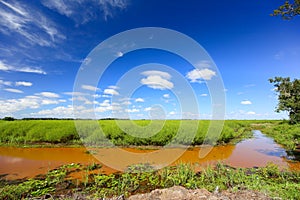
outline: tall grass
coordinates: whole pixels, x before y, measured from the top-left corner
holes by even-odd
[[[0,121],[0,143],[5,144],[14,144],[51,143],[78,144],[82,141],[87,145],[107,145],[109,141],[115,145],[123,146],[132,145],[140,146],[149,145],[162,146],[168,144],[172,141],[173,144],[186,145],[190,144],[195,145],[202,144],[206,137],[213,137],[206,134],[210,124],[210,120],[168,120],[164,122],[157,120],[156,121],[140,120],[133,121],[127,120],[100,120],[98,125],[88,120],[76,121],[76,128],[73,120],[27,120],[5,121]],[[223,130],[220,135],[216,140],[216,143],[227,143],[234,140],[238,140],[247,137],[251,134],[251,125],[252,121],[227,120],[224,125]],[[76,133],[79,128],[80,136]]]

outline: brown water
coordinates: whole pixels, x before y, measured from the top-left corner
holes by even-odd
[[[293,170],[300,170],[300,166],[299,162],[292,162],[288,160],[286,151],[278,145],[272,139],[265,136],[260,131],[254,131],[254,138],[245,140],[235,145],[216,146],[203,158],[199,158],[199,152],[200,148],[185,149],[179,148],[172,148],[153,150],[145,150],[133,148],[99,148],[87,149],[93,154],[88,154],[86,148],[28,148],[0,147],[0,175],[7,179],[16,179],[33,177],[39,174],[43,174],[52,169],[65,164],[76,163],[80,163],[86,165],[95,163],[99,163],[104,166],[97,172],[106,173],[112,173],[119,170],[123,170],[129,165],[141,163],[149,163],[159,168],[172,164],[183,163],[195,163],[200,168],[207,165],[214,164],[221,161],[235,167],[245,167],[264,166],[271,162],[276,164],[281,167]]]

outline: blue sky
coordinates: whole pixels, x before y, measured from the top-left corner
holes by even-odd
[[[162,27],[180,32],[194,39],[206,50],[218,68],[219,74],[215,74],[208,65],[200,74],[192,71],[196,69],[185,60],[169,52],[151,49],[138,50],[123,55],[122,51],[117,52],[115,61],[110,65],[102,76],[97,85],[81,84],[82,93],[75,100],[81,102],[83,112],[92,112],[99,118],[111,117],[150,118],[211,118],[212,110],[211,94],[206,83],[221,77],[224,83],[226,98],[226,119],[280,119],[287,117],[285,113],[275,113],[274,110],[277,103],[276,96],[268,79],[275,76],[287,76],[299,79],[300,71],[300,21],[299,16],[290,21],[285,21],[278,17],[270,17],[271,12],[285,1],[280,0],[266,1],[206,1],[198,0],[181,1],[153,0],[149,1],[131,0],[97,0],[83,1],[64,0],[56,1],[49,0],[33,1],[0,0],[0,117],[11,116],[18,118],[31,117],[73,117],[73,89],[77,74],[81,66],[89,62],[88,55],[100,43],[114,35],[127,30],[143,27]],[[190,102],[179,100],[175,93],[181,94],[178,79],[184,78],[194,91],[199,108],[189,107],[190,111],[181,111],[183,107]],[[138,66],[142,66],[130,80],[140,84],[129,97],[121,93],[122,89],[129,87],[130,83],[119,81],[127,74]],[[148,63],[158,63],[168,66],[169,70],[156,64],[143,66]],[[85,105],[89,105],[94,111],[86,109]],[[177,80],[175,71],[181,74]],[[210,64],[203,62],[202,66]]]

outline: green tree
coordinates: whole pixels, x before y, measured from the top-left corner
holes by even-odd
[[[275,90],[278,94],[278,102],[279,100],[276,110],[278,112],[283,111],[287,111],[289,115],[290,119],[290,123],[294,124],[296,123],[300,123],[300,79],[294,79],[292,82],[289,77],[285,78],[281,77],[276,77],[273,79],[269,79],[270,83],[273,83],[275,87]]]
[[[4,117],[3,120],[6,121],[13,121],[16,120],[12,117]]]
[[[293,18],[295,16],[300,15],[300,0],[295,0],[291,1],[293,2],[287,1],[281,6],[278,9],[274,10],[272,16],[280,16],[284,19],[289,20]]]

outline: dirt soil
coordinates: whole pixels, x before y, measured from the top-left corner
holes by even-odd
[[[131,196],[127,199],[122,196],[116,197],[109,200],[222,200],[238,200],[242,199],[253,200],[268,200],[273,199],[260,192],[248,190],[242,190],[235,192],[226,191],[218,192],[217,191],[212,193],[206,190],[207,189],[202,189],[190,190],[180,186],[175,186],[170,188],[164,189],[157,189],[145,194],[138,194]]]
[[[193,190],[191,189],[187,189],[181,186],[174,186],[174,187],[163,189],[157,189],[145,194],[139,194],[133,195],[127,198],[123,195],[111,198],[101,198],[96,200],[263,200],[282,199],[280,198],[273,198],[269,197],[265,194],[260,192],[249,190],[240,190],[235,192],[228,190],[220,192],[216,191],[214,192],[210,192],[205,189],[197,189]],[[50,195],[46,195],[41,198],[35,198],[35,200],[58,199],[72,199],[77,200],[94,199],[89,196],[87,196],[81,193],[75,193],[71,194],[58,195],[54,197]]]

